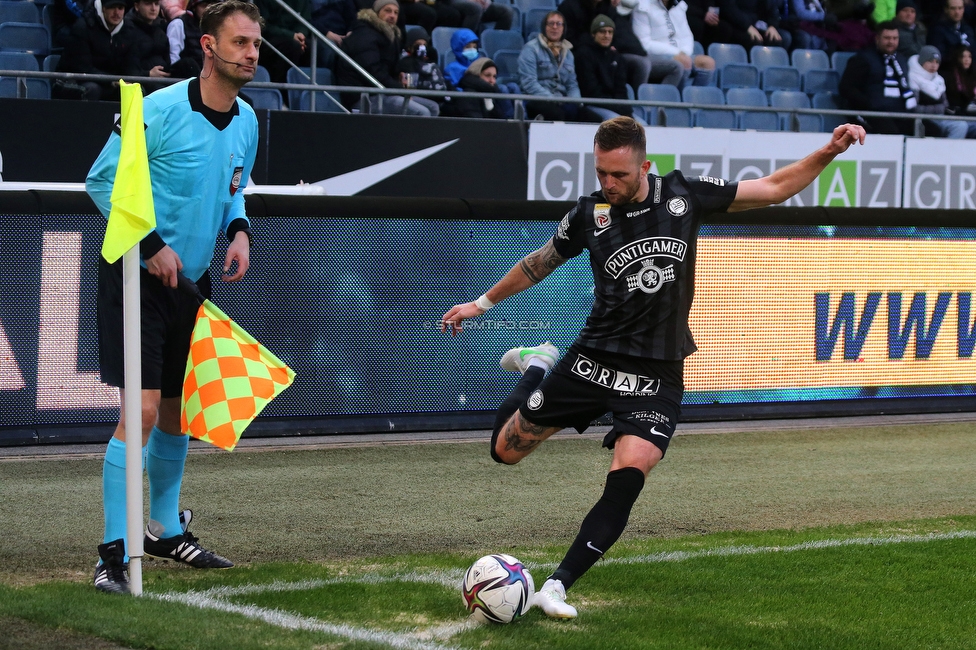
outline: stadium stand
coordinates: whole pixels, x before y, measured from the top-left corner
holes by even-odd
[[[791,55],[791,60],[792,64],[801,74],[805,74],[808,70],[815,69],[831,69],[831,64],[830,59],[826,52],[822,50],[812,49],[795,49]]]
[[[692,122],[691,109],[681,107],[664,107],[642,106],[645,121],[651,126],[691,126]],[[668,84],[641,84],[637,90],[637,99],[641,101],[656,101],[681,103],[682,99],[679,91],[675,86]]]
[[[780,112],[781,129],[789,131],[795,130],[806,132],[823,132],[823,120],[821,115]],[[773,92],[770,98],[770,106],[778,108],[811,108],[810,98],[807,94],[801,91],[778,90]]]
[[[739,63],[730,63],[722,67],[718,75],[719,79],[719,87],[724,90],[735,88],[759,88],[760,82],[760,70],[756,65]]]
[[[509,30],[485,29],[480,35],[481,43],[481,48],[489,58],[494,59],[495,52],[502,49],[513,50],[520,50],[524,44],[524,39],[520,31]]]
[[[790,65],[790,56],[784,48],[776,46],[757,46],[750,48],[750,62],[761,70],[765,69],[772,66],[781,66],[785,67]]]

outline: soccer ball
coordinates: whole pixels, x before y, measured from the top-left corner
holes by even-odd
[[[504,554],[493,554],[482,557],[472,564],[465,574],[462,584],[462,594],[467,608],[476,620],[482,622],[509,623],[528,612],[534,591],[534,581],[528,570],[515,557]]]

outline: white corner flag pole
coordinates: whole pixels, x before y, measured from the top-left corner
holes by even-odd
[[[130,593],[135,596],[142,596],[143,518],[144,509],[143,500],[141,345],[140,251],[138,243],[123,255],[123,301],[125,402],[122,406],[125,415],[126,503],[126,550],[129,556],[129,583]]]

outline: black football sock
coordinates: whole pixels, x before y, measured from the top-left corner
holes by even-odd
[[[627,524],[632,507],[643,488],[645,477],[639,469],[632,467],[627,467],[610,472],[607,476],[604,493],[582,522],[579,534],[551,578],[560,580],[567,590],[617,541]]]
[[[505,463],[495,452],[495,447],[500,431],[509,419],[538,387],[541,383],[545,376],[545,369],[537,366],[529,366],[511,393],[498,409],[490,443],[490,452],[492,459],[499,463]]]

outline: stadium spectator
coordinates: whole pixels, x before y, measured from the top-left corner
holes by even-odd
[[[95,0],[73,26],[56,70],[62,72],[131,76],[139,74],[139,51],[134,27],[125,22],[125,0]],[[106,100],[117,101],[120,97],[118,83],[88,81],[74,82],[58,80],[52,90],[54,97],[63,99]]]
[[[289,62],[298,66],[309,64],[310,30],[292,14],[278,4],[277,0],[254,0],[260,11],[265,23],[262,33],[266,44],[270,44],[279,51],[284,58],[269,47],[262,47],[260,51],[260,64],[266,68],[273,82],[282,83],[287,82],[287,73],[290,67]],[[285,0],[287,4],[307,22],[311,22],[312,14],[312,0]]]
[[[158,77],[170,77],[169,44],[166,33],[166,21],[160,14],[160,0],[136,0],[132,9],[126,14],[126,19],[133,27],[138,50],[139,67],[141,76]]]
[[[613,47],[620,53],[626,64],[627,77],[629,85],[634,89],[635,93],[640,85],[649,81],[652,67],[651,58],[644,49],[633,30],[633,11],[638,4],[638,0],[620,0],[618,4],[610,8],[610,13],[604,13],[614,21],[615,25]]]
[[[650,173],[645,130],[631,118],[619,117],[601,124],[594,137],[593,157],[601,192],[581,197],[555,229],[553,237],[539,249],[527,255],[477,300],[454,306],[441,317],[442,330],[463,334],[465,320],[480,316],[496,304],[542,282],[562,264],[586,251],[593,274],[594,302],[585,326],[561,360],[559,349],[549,343],[511,349],[501,357],[501,368],[522,374],[516,386],[498,408],[489,447],[491,459],[510,466],[521,461],[553,434],[567,427],[585,431],[593,420],[610,412],[614,423],[602,444],[613,452],[602,495],[581,523],[577,536],[555,571],[542,583],[531,602],[551,618],[575,619],[578,610],[566,602],[566,592],[608,551],[622,534],[651,469],[663,458],[680,419],[685,359],[696,350],[688,318],[692,308],[695,252],[700,223],[710,215],[757,208],[783,202],[812,183],[833,159],[865,138],[863,128],[848,124],[837,127],[826,145],[809,155],[762,178],[736,182],[673,171],[664,178]]]
[[[588,98],[628,99],[626,64],[620,55],[612,46],[614,34],[614,22],[606,15],[598,15],[593,20],[590,29],[592,35],[588,38],[581,38],[578,46],[574,48],[576,60],[576,70],[581,96]],[[592,104],[588,107],[607,119],[621,115],[632,116],[632,107],[625,104],[616,104],[596,107]]]
[[[643,48],[651,56],[650,82],[682,86],[691,78],[695,85],[709,85],[715,66],[715,60],[704,54],[694,55],[694,36],[688,23],[686,14],[688,7],[685,0],[640,0],[633,14],[633,29]]]
[[[357,21],[352,31],[343,41],[343,51],[385,88],[404,88],[400,75],[396,69],[401,53],[401,34],[398,26],[399,6],[397,0],[374,0],[372,8],[362,9],[357,14]],[[415,101],[405,101],[404,97],[393,95],[375,95],[369,98],[369,109],[371,113],[402,114],[431,116],[430,110]],[[336,62],[337,85],[373,87],[360,73],[340,57]],[[351,109],[360,101],[361,95],[356,93],[341,93],[340,99],[344,106]]]
[[[877,24],[893,20],[896,14],[896,0],[873,0],[874,4],[874,8],[872,12],[872,19],[876,25]]]
[[[330,41],[337,46],[341,46],[343,39],[349,34],[356,19],[357,8],[353,0],[312,0],[311,24],[318,30]],[[318,65],[326,65],[332,60],[332,56],[327,52],[331,49],[325,44],[318,44],[319,56]]]
[[[791,36],[792,47],[796,49],[816,49],[831,50],[834,48],[828,46],[828,41],[822,34],[829,19],[832,24],[836,22],[836,16],[829,16],[821,0],[786,0],[786,4],[789,9],[789,20],[783,19],[781,25],[782,30],[788,30]]]
[[[972,27],[963,20],[965,11],[964,0],[945,0],[943,17],[930,28],[928,36],[928,43],[938,48],[943,59],[950,57],[957,46],[963,45],[973,47],[976,43],[976,36]]]
[[[790,49],[790,32],[780,33],[780,12],[777,4],[769,0],[722,0],[719,4],[722,30],[722,42],[740,44],[748,50],[754,45],[778,46]]]
[[[563,38],[565,21],[559,11],[550,11],[543,17],[540,35],[523,45],[518,61],[519,85],[524,94],[557,98],[577,99],[581,97],[575,70],[575,63],[571,44]],[[572,101],[567,102],[527,101],[526,108],[529,117],[555,121],[601,122],[601,117],[578,102]]]
[[[960,46],[955,49],[953,58],[946,60],[940,71],[946,81],[946,92],[950,110],[959,115],[968,115],[976,117],[976,68],[973,64],[972,48],[965,46]]]
[[[437,63],[437,55],[430,45],[430,36],[423,28],[413,27],[406,34],[404,54],[397,63],[396,70],[400,75],[401,82],[405,87],[423,90],[436,90],[440,91],[453,90],[446,80]],[[427,108],[432,116],[438,116],[441,111],[441,102],[433,98],[414,96],[411,101],[415,102]]]
[[[907,113],[913,111],[917,103],[916,97],[910,87],[907,75],[907,59],[897,54],[898,40],[898,29],[893,20],[876,26],[875,47],[864,50],[853,56],[848,62],[840,82],[840,93],[851,109],[897,113]],[[888,117],[871,117],[863,120],[870,132],[891,134],[914,135],[913,121]]]
[[[924,24],[918,21],[917,9],[913,0],[898,0],[896,7],[895,21],[899,31],[899,40],[898,53],[906,57],[906,58],[919,53],[922,47],[926,45],[927,29]]]
[[[460,28],[451,35],[450,42],[454,59],[445,66],[445,75],[452,85],[457,86],[470,65],[483,54],[479,53],[480,42],[477,35],[473,30],[466,28]]]
[[[65,47],[70,36],[71,29],[77,20],[81,18],[88,4],[87,0],[53,0],[51,15],[51,34],[53,47],[58,48]]]
[[[149,485],[149,520],[143,542],[145,554],[202,569],[231,568],[234,563],[202,547],[186,527],[190,521],[180,513],[179,502],[189,442],[181,427],[181,396],[187,359],[199,304],[198,297],[177,288],[181,271],[208,297],[211,292],[210,271],[218,232],[225,233],[229,242],[222,264],[224,282],[237,282],[249,269],[250,232],[243,194],[258,151],[258,123],[254,113],[238,97],[239,90],[254,76],[261,39],[260,16],[253,4],[230,0],[215,4],[202,21],[207,64],[201,77],[168,86],[145,98],[143,115],[156,216],[155,227],[139,244],[143,264],[139,281],[142,311],[142,421],[127,421],[123,411],[106,450],[102,467],[103,543],[98,546],[99,561],[94,573],[94,588],[106,593],[129,593],[126,571],[126,443],[143,446]],[[98,300],[99,368],[102,381],[119,389],[120,403],[125,404],[125,353],[123,347],[123,260],[110,263],[98,256]],[[112,132],[88,174],[85,187],[100,212],[108,218],[121,148],[121,136]]]
[[[170,47],[169,53],[171,68],[171,76],[179,78],[188,78],[197,76],[202,72],[203,58],[203,52],[201,44],[202,31],[200,25],[202,17],[211,3],[211,0],[190,0],[185,10],[179,11],[175,17],[171,17],[167,27],[167,36]],[[163,4],[164,10],[168,13],[175,10],[178,4]]]
[[[922,48],[920,53],[909,58],[909,83],[918,100],[918,104],[915,109],[916,112],[934,116],[946,114],[949,104],[946,93],[946,82],[938,73],[941,61],[941,55],[935,46],[927,45]],[[969,123],[959,120],[939,120],[934,118],[925,121],[927,129],[934,130],[934,134],[952,139],[976,138],[976,122]]]
[[[563,15],[565,22],[564,38],[572,44],[577,49],[583,40],[590,37],[590,27],[594,19],[599,15],[605,15],[616,22],[617,18],[614,4],[619,4],[619,0],[615,3],[611,0],[562,0],[556,9]]]
[[[497,98],[454,98],[456,115],[462,117],[480,118],[511,119],[515,113],[512,100]],[[482,93],[496,93],[501,95],[506,92],[497,84],[497,66],[490,58],[480,57],[471,64],[459,83],[460,90]]]
[[[480,33],[485,27],[485,23],[494,23],[494,29],[508,30],[513,28],[514,13],[510,6],[503,2],[494,2],[491,0],[464,0],[464,2],[475,6],[480,12],[477,16],[474,29]],[[465,22],[462,26],[469,27],[469,23]],[[460,0],[452,0],[453,3],[458,4]]]

